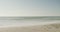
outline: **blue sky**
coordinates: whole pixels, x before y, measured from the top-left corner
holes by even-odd
[[[0,0],[0,16],[60,16],[60,0]]]

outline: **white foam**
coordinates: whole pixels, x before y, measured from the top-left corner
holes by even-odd
[[[47,21],[49,22],[43,21],[44,22],[39,21],[35,21],[31,20],[32,21],[0,21],[0,27],[9,27],[18,26],[22,27],[23,26],[29,26],[40,25],[44,25],[56,23],[60,23],[59,21]]]

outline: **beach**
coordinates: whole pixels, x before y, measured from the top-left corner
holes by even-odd
[[[39,24],[35,25],[31,25],[19,26],[15,25],[17,26],[7,26],[3,27],[5,26],[1,27],[0,28],[0,32],[60,32],[60,24],[56,22],[47,22],[46,24],[42,24],[38,25]]]

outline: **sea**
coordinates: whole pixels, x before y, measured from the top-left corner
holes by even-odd
[[[0,17],[0,27],[9,26],[23,26],[30,25],[34,25],[42,23],[42,25],[44,21],[44,23],[48,22],[46,23],[51,22],[60,22],[60,16],[41,16],[37,17]]]

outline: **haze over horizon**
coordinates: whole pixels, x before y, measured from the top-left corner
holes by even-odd
[[[60,16],[60,0],[0,0],[0,16]]]

